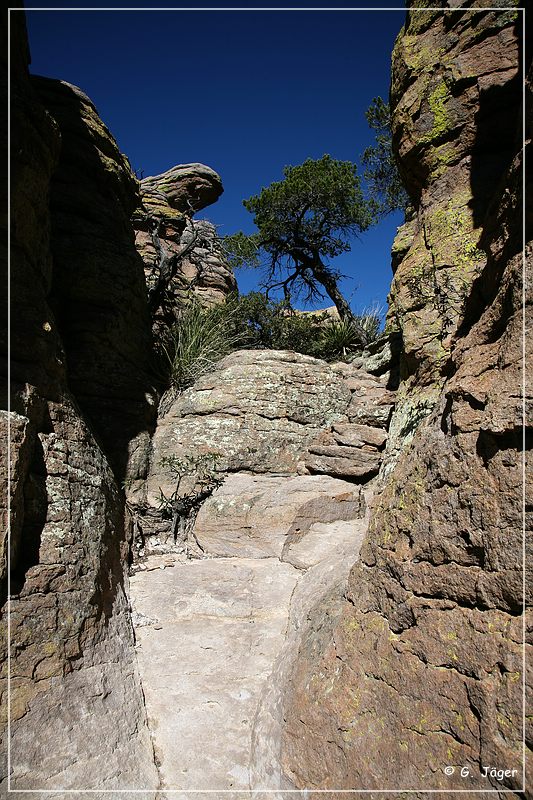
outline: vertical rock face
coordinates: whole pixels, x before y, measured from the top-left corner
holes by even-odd
[[[216,201],[223,191],[221,180],[216,172],[203,164],[176,165],[163,174],[143,179],[140,184],[142,201],[134,216],[137,249],[143,261],[155,339],[160,338],[177,320],[180,311],[193,297],[206,306],[221,302],[228,294],[237,290],[235,277],[226,263],[215,227],[206,220],[193,220],[193,214]]]
[[[130,381],[124,365],[133,358],[141,373],[148,356],[150,331],[142,280],[142,266],[126,223],[137,193],[129,168],[87,98],[71,86],[51,81],[31,81],[27,71],[27,52],[21,14],[13,14],[12,151],[12,221],[11,284],[13,308],[11,361],[12,371],[11,413],[2,412],[2,426],[11,425],[11,500],[11,789],[46,789],[151,788],[157,781],[138,677],[125,589],[123,499],[110,464],[121,475],[127,456],[127,437],[145,423],[146,400],[139,385]],[[6,610],[4,606],[2,645],[2,708],[6,708]],[[2,559],[2,586],[5,600],[7,558],[4,544]],[[121,410],[127,421],[122,433],[115,427]]]
[[[403,378],[397,415],[398,445],[404,448],[375,508],[359,562],[352,570],[345,599],[315,611],[295,668],[286,713],[283,759],[286,776],[298,787],[386,789],[437,790],[519,790],[523,786],[522,691],[532,687],[523,669],[522,468],[531,444],[526,430],[526,453],[522,456],[522,217],[521,109],[516,89],[518,33],[515,12],[449,13],[411,11],[395,48],[393,78],[395,137],[403,169],[418,213],[396,242],[396,271],[392,293],[391,324],[399,328],[404,341]],[[531,83],[527,86],[526,165],[531,145]],[[528,210],[526,258],[531,258],[531,214]],[[524,313],[531,320],[531,297],[527,295]],[[409,426],[413,427],[411,445],[404,445]],[[526,746],[531,747],[531,730],[525,728]],[[531,192],[530,167],[524,189]],[[531,386],[526,386],[526,402],[530,404]]]
[[[486,245],[481,241],[488,204],[513,159],[516,142],[516,110],[522,96],[518,71],[519,41],[515,31],[516,11],[468,13],[411,11],[393,50],[393,78],[391,88],[394,140],[403,174],[414,208],[414,216],[400,229],[393,248],[394,275],[389,300],[388,329],[401,331],[403,340],[402,381],[396,414],[391,426],[386,463],[393,463],[403,443],[410,440],[420,420],[428,415],[439,399],[453,340],[473,282],[481,273],[487,261]]]
[[[127,160],[120,152],[113,138],[99,117],[91,101],[77,88],[63,82],[44,78],[31,78],[42,103],[58,125],[61,139],[59,160],[50,184],[51,248],[54,268],[49,299],[64,344],[70,387],[109,458],[120,481],[125,476],[129,442],[140,433],[154,427],[155,400],[150,377],[151,335],[142,260],[136,251],[130,217],[139,201],[138,185]]]

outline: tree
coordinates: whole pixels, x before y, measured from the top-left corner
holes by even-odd
[[[363,173],[368,185],[376,213],[380,216],[399,210],[404,212],[409,204],[409,199],[402,183],[398,170],[392,146],[391,119],[389,105],[380,97],[376,97],[372,101],[365,115],[370,128],[376,132],[376,145],[367,148],[363,153],[362,162],[366,168]]]
[[[285,167],[283,180],[262,189],[260,194],[243,201],[245,208],[253,214],[257,232],[248,236],[241,232],[225,239],[225,246],[232,266],[263,266],[265,270],[264,288],[267,293],[280,288],[289,304],[293,298],[301,297],[307,302],[324,297],[323,289],[334,303],[342,319],[355,321],[354,314],[337,286],[342,274],[329,264],[329,260],[351,249],[348,238],[367,229],[373,221],[369,203],[363,197],[356,166],[353,162],[336,160],[325,154],[320,160],[307,159],[302,165]]]

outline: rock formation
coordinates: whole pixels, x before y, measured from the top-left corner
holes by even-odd
[[[416,214],[396,239],[397,266],[391,294],[390,321],[403,335],[402,378],[390,429],[397,462],[374,509],[359,563],[351,571],[345,598],[317,608],[302,640],[288,695],[282,759],[285,773],[296,787],[391,789],[446,790],[514,790],[516,797],[523,783],[522,690],[531,683],[523,669],[522,438],[522,188],[517,13],[511,10],[466,14],[412,11],[394,49],[392,94],[394,137]],[[531,137],[531,85],[527,85],[527,150]],[[531,299],[527,294],[526,319],[530,319]],[[531,167],[524,190],[531,190]],[[525,224],[531,238],[530,209]]]
[[[410,10],[406,30],[398,37],[393,53],[391,103],[394,109],[393,132],[401,170],[416,213],[399,231],[393,246],[393,278],[389,300],[387,330],[401,332],[403,347],[401,359],[402,382],[385,461],[393,464],[403,444],[410,440],[420,421],[432,411],[439,399],[452,344],[473,283],[486,265],[487,253],[481,241],[487,208],[494,190],[511,163],[516,147],[516,109],[521,96],[518,62],[519,40],[515,32],[516,12],[447,13],[446,17],[439,11],[425,13]]]
[[[380,362],[377,376],[364,370],[365,358],[360,359],[361,366],[340,363],[332,364],[290,351],[246,350],[233,353],[222,360],[212,372],[196,381],[194,386],[175,397],[171,393],[163,399],[151,449],[150,466],[146,481],[133,481],[128,492],[129,506],[134,512],[143,553],[181,550],[169,521],[161,511],[161,492],[168,499],[176,489],[177,480],[171,459],[177,455],[191,464],[187,474],[183,474],[179,489],[180,496],[190,495],[198,478],[195,462],[207,456],[215,457],[217,474],[247,471],[253,474],[291,475],[318,474],[365,483],[378,473],[387,436],[387,428],[394,402],[394,392],[386,388],[391,379],[387,359]]]
[[[126,594],[123,498],[118,482],[125,474],[129,439],[150,424],[150,384],[145,375],[151,337],[141,261],[135,250],[129,216],[138,202],[136,180],[89,100],[78,90],[63,82],[29,78],[22,14],[12,14],[12,133],[16,146],[12,162],[11,339],[11,413],[2,412],[3,431],[10,424],[11,488],[11,683],[11,789],[156,787],[157,779],[133,646],[133,635]],[[2,622],[2,707],[6,708],[6,607]],[[7,542],[2,542],[2,604],[6,598]]]
[[[387,334],[350,363],[332,364],[288,351],[240,351],[227,356],[185,392],[157,395],[153,339],[164,337],[188,302],[217,303],[236,288],[212,224],[193,217],[223,191],[218,174],[201,164],[181,165],[138,182],[89,98],[67,82],[30,77],[22,14],[12,16],[12,253],[11,405],[0,417],[10,436],[10,460],[1,477],[10,492],[10,553],[3,527],[0,566],[4,602],[10,560],[11,694],[11,790],[134,790],[145,800],[164,790],[267,788],[279,800],[295,789],[358,790],[443,797],[451,790],[522,797],[523,586],[522,539],[522,468],[530,449],[529,428],[522,462],[522,405],[532,394],[521,386],[522,324],[530,322],[530,295],[522,316],[522,190],[530,190],[531,82],[527,86],[527,186],[522,187],[518,13],[514,10],[423,9],[413,1],[394,50],[392,83],[393,139],[414,209],[395,240]],[[6,707],[6,636],[0,653],[2,705]],[[531,256],[531,209],[526,210],[527,258]],[[2,498],[2,520],[7,521],[8,501]]]
[[[137,249],[143,261],[154,335],[157,341],[177,320],[180,312],[192,298],[207,306],[224,300],[227,295],[237,290],[235,277],[227,265],[215,227],[208,220],[193,220],[193,214],[215,201],[223,191],[220,177],[212,169],[201,164],[177,165],[163,174],[143,179],[140,183],[141,203],[134,216]]]
[[[204,550],[202,558],[173,564],[164,556],[150,555],[130,581],[138,655],[162,789],[182,789],[184,799],[190,789],[249,790],[250,786],[275,786],[280,762],[275,756],[282,722],[279,688],[285,684],[281,677],[292,662],[294,643],[309,607],[330,591],[332,585],[345,579],[350,562],[356,557],[366,525],[364,489],[341,480],[312,476],[287,477],[238,473],[229,476],[222,487],[203,505],[194,528]],[[274,668],[281,679],[272,682]]]

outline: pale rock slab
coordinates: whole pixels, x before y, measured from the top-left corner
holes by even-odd
[[[151,556],[146,563],[148,568],[131,577],[131,597],[140,671],[161,783],[162,797],[187,798],[192,790],[210,790],[250,792],[249,796],[262,797],[261,788],[276,790],[283,784],[275,754],[279,751],[284,685],[304,621],[312,606],[346,575],[358,552],[364,528],[365,499],[359,486],[322,476],[281,477],[233,474],[202,509],[196,523],[196,534],[208,557],[163,569],[160,559],[151,570]]]
[[[236,473],[227,477],[224,483],[204,504],[197,518],[194,531],[201,546],[209,552],[217,556],[272,557],[282,558],[303,539],[307,542],[309,533],[318,520],[324,523],[354,520],[364,514],[364,500],[360,488],[327,476],[296,476],[288,478],[269,476],[257,476]]]

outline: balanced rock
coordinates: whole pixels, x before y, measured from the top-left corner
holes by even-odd
[[[136,248],[143,262],[154,336],[157,341],[176,323],[182,310],[190,303],[192,296],[205,306],[222,302],[227,295],[237,290],[236,279],[226,261],[215,226],[207,220],[193,220],[194,213],[217,200],[223,190],[220,177],[213,169],[201,164],[177,165],[161,175],[143,179],[140,183],[141,203],[133,216]]]
[[[162,195],[170,207],[185,214],[190,215],[215,202],[223,192],[221,177],[212,168],[200,163],[178,164],[160,175],[144,178],[141,182],[141,191],[144,197],[157,197]]]

